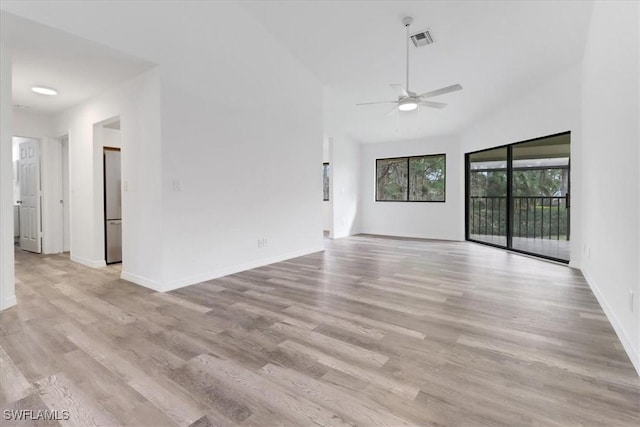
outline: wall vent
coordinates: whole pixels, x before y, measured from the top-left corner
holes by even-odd
[[[415,47],[420,47],[435,43],[429,29],[423,31],[410,35],[410,39],[411,39]]]

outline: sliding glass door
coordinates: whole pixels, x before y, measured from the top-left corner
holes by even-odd
[[[479,241],[500,246],[507,246],[507,240],[507,148],[498,148],[468,155],[469,181],[468,185],[469,193],[467,222],[469,226],[468,238]]]
[[[566,262],[570,260],[570,201],[569,197],[570,183],[570,133],[565,133],[515,144],[466,154],[467,172],[466,228],[468,240],[484,243],[556,260]]]

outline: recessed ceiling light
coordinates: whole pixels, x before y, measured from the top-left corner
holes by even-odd
[[[52,96],[58,94],[57,90],[51,88],[40,86],[35,86],[30,89],[35,93]]]

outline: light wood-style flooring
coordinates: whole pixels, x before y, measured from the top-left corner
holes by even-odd
[[[0,410],[68,410],[71,419],[59,422],[6,421],[2,411],[0,425],[153,426],[342,426],[346,425],[427,426],[640,426],[640,380],[582,275],[577,270],[471,243],[430,241],[358,236],[339,240],[326,240],[326,251],[225,277],[163,294],[120,280],[116,268],[90,269],[72,262],[65,255],[43,256],[17,252],[17,306],[0,313]]]

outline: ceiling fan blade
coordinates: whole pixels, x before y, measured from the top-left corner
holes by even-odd
[[[461,90],[463,89],[461,85],[459,84],[456,84],[449,86],[439,89],[421,94],[420,93],[419,97],[426,98],[433,97],[444,94],[456,91]]]
[[[390,85],[394,91],[399,95],[397,96],[408,97],[410,96],[406,89],[400,84],[390,84]]]
[[[385,117],[391,116],[392,114],[398,110],[398,107],[394,107],[390,112],[385,115]]]
[[[399,102],[397,101],[379,101],[381,102],[376,102],[360,103],[356,104],[357,106],[366,105],[380,104],[393,103],[397,104]]]
[[[447,106],[447,104],[446,103],[442,103],[429,101],[421,101],[419,104],[419,105],[433,108],[441,109]]]

